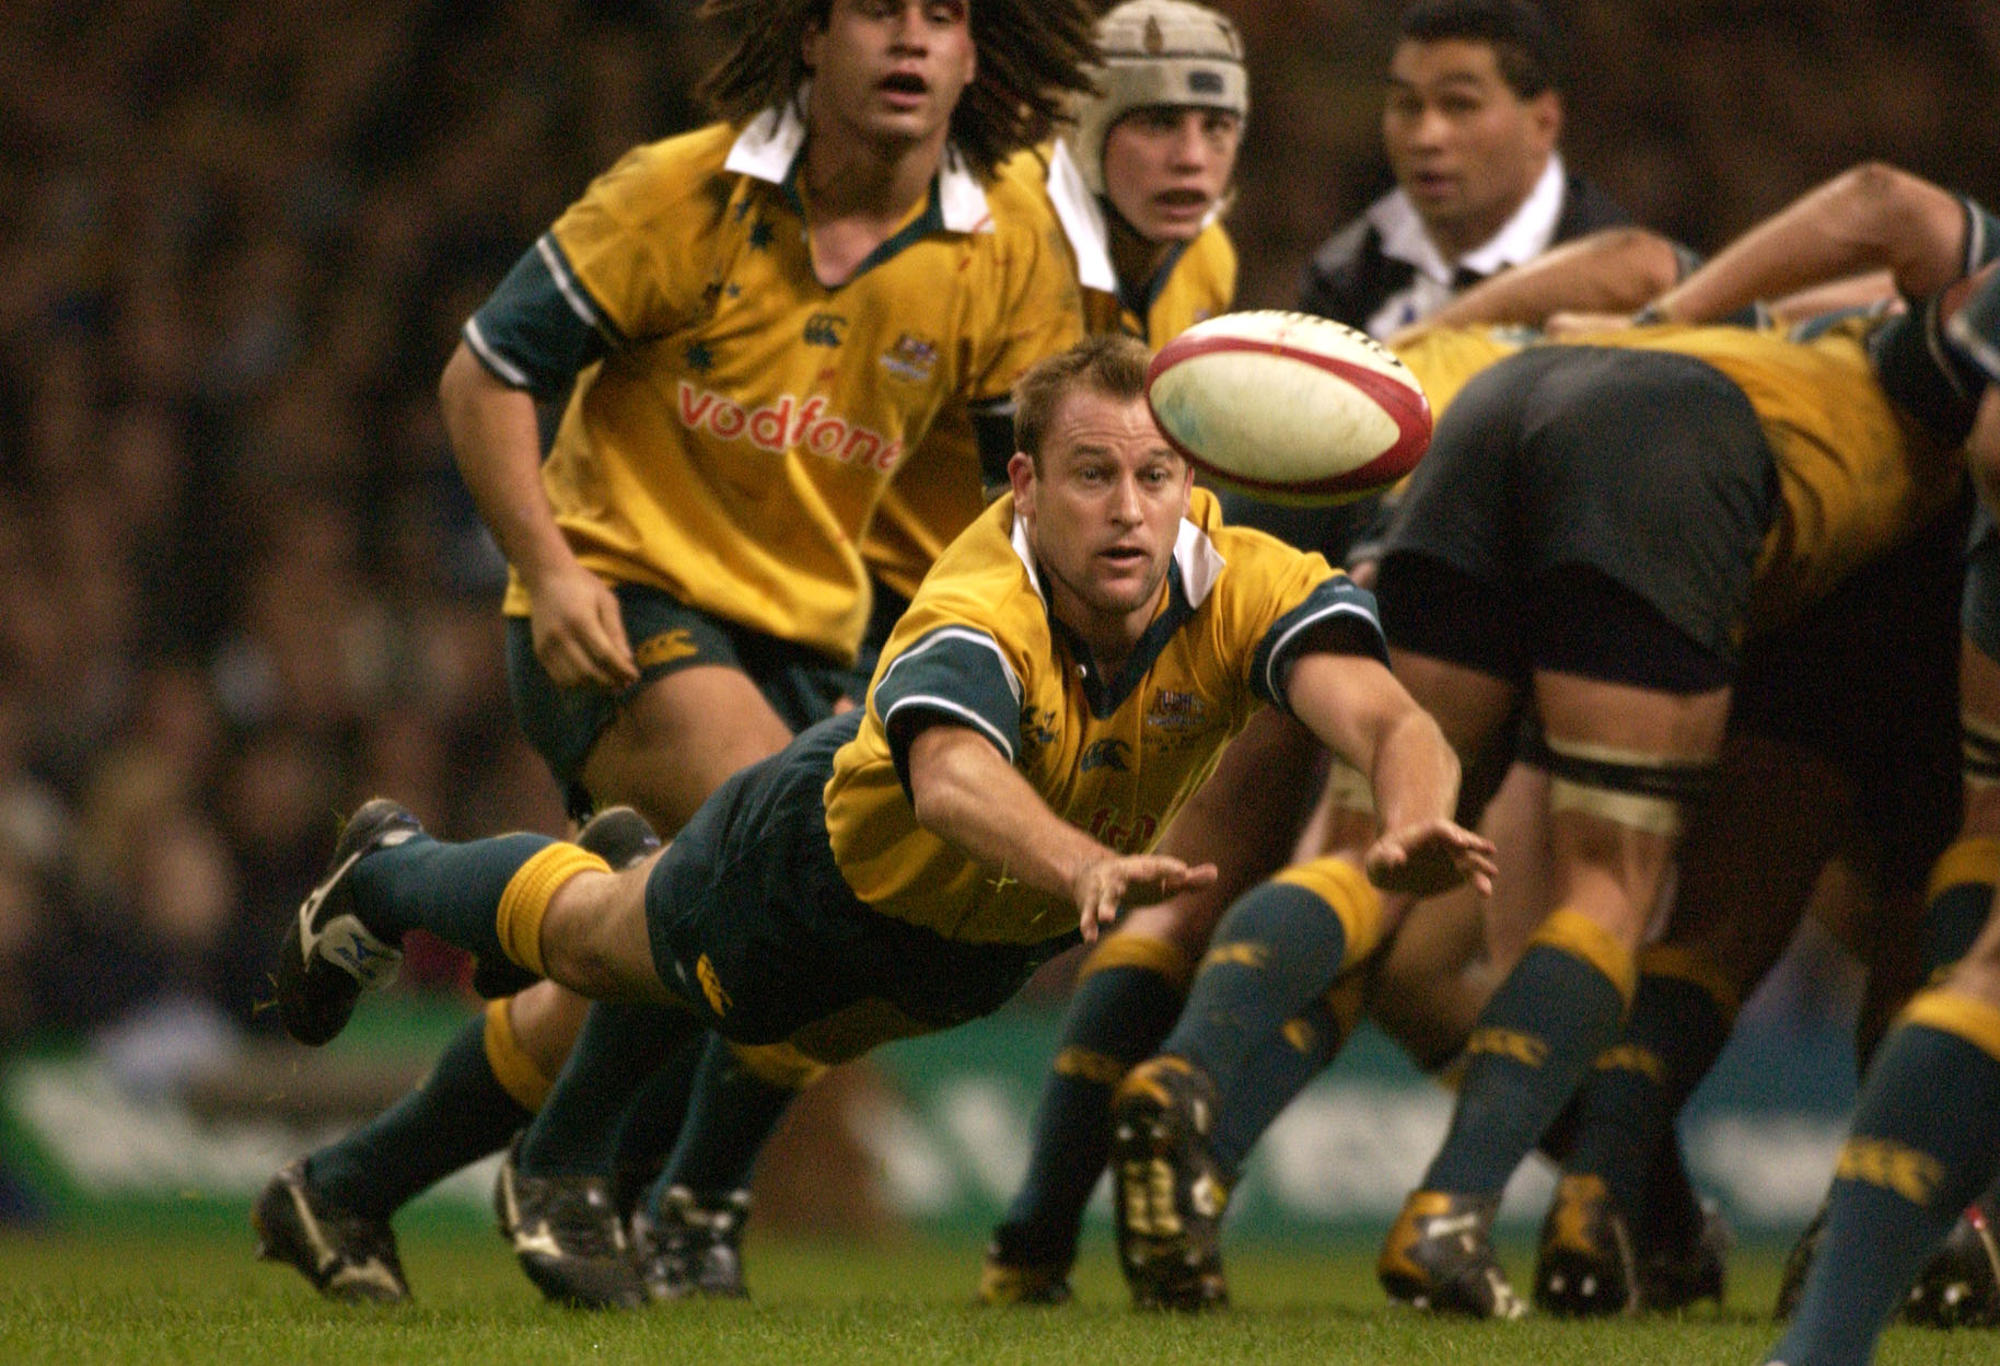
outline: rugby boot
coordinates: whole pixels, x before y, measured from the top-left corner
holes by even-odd
[[[1559,1317],[1593,1317],[1635,1313],[1639,1307],[1637,1271],[1632,1243],[1624,1220],[1611,1199],[1601,1177],[1569,1173],[1561,1178],[1541,1230],[1533,1286],[1534,1306]]]
[[[1812,1262],[1823,1234],[1828,1214],[1828,1202],[1824,1200],[1786,1256],[1781,1272],[1780,1282],[1773,1313],[1777,1320],[1789,1320],[1798,1306]]]
[[[1939,1328],[1990,1327],[2000,1323],[2000,1226],[2000,1211],[1989,1195],[1969,1205],[1913,1284],[1902,1313],[1906,1321]]]
[[[602,857],[614,871],[624,871],[636,865],[662,847],[663,843],[643,816],[629,806],[614,806],[594,814],[580,829],[574,841],[581,847]],[[476,958],[471,985],[477,994],[488,1000],[508,998],[541,980],[537,975],[507,959]]]
[[[305,1158],[286,1163],[271,1179],[253,1206],[250,1219],[259,1239],[258,1258],[291,1265],[329,1299],[350,1303],[402,1303],[411,1297],[389,1221],[338,1208],[315,1195],[307,1181]]]
[[[518,1138],[503,1157],[495,1189],[495,1205],[502,1235],[509,1240],[526,1275],[550,1301],[577,1308],[636,1308],[646,1304],[646,1293],[605,1178],[583,1175],[535,1176],[521,1173],[517,1167]]]
[[[1640,1309],[1645,1311],[1667,1313],[1679,1311],[1706,1299],[1720,1307],[1724,1300],[1727,1256],[1734,1243],[1734,1234],[1715,1202],[1704,1197],[1700,1202],[1701,1221],[1692,1238],[1667,1238],[1635,1245]]]
[[[1068,1278],[1073,1258],[1049,1259],[1035,1257],[1022,1244],[1021,1225],[1001,1224],[984,1253],[976,1301],[986,1306],[1059,1306],[1069,1303],[1074,1296]]]
[[[335,846],[327,872],[304,901],[282,944],[276,977],[279,1014],[288,1034],[301,1043],[318,1046],[335,1037],[346,1025],[362,990],[383,987],[392,979],[402,959],[401,950],[370,933],[353,910],[347,875],[367,854],[405,842],[422,831],[419,822],[408,810],[388,799],[376,798],[362,805],[347,822]]]
[[[1519,1319],[1527,1310],[1497,1262],[1489,1235],[1499,1197],[1462,1195],[1426,1190],[1412,1192],[1387,1239],[1377,1265],[1378,1279],[1391,1298],[1429,1312],[1460,1314],[1483,1319]]]
[[[676,1186],[665,1192],[659,1217],[651,1218],[643,1207],[633,1215],[633,1250],[647,1297],[655,1301],[675,1301],[697,1296],[708,1298],[748,1298],[741,1256],[741,1234],[752,1203],[748,1191],[734,1191],[716,1202],[704,1204],[688,1188]]]
[[[2000,267],[1989,265],[1971,278],[1970,291],[1944,325],[1946,334],[1971,362],[1984,372],[1990,382],[2000,385]]]
[[[1220,1255],[1220,1225],[1229,1193],[1208,1145],[1215,1117],[1215,1090],[1209,1078],[1187,1061],[1167,1055],[1132,1069],[1114,1093],[1111,1110],[1113,1202],[1119,1259],[1137,1308],[1193,1311],[1226,1307],[1228,1296]]]

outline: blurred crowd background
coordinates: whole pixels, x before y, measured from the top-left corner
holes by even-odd
[[[339,814],[373,791],[393,792],[446,837],[562,826],[557,788],[517,735],[507,701],[497,605],[504,572],[456,476],[436,409],[435,382],[463,320],[549,220],[626,147],[703,121],[689,92],[720,46],[689,0],[16,0],[0,9],[0,648],[0,1048],[37,1030],[86,1031],[168,1078],[175,1049],[274,1030],[258,1006],[282,924],[321,866]],[[2000,7],[1988,0],[1547,0],[1568,41],[1566,156],[1648,222],[1707,250],[1813,183],[1864,157],[1888,158],[2000,207]],[[1216,0],[1244,27],[1254,99],[1232,226],[1243,254],[1242,305],[1289,306],[1311,248],[1387,185],[1377,124],[1394,0]],[[417,950],[401,990],[456,991],[459,965],[443,948]]]

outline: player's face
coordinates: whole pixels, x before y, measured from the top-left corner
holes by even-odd
[[[1451,256],[1476,248],[1495,234],[1531,192],[1556,143],[1560,122],[1559,102],[1551,90],[1524,102],[1503,79],[1491,44],[1451,39],[1434,42],[1403,42],[1391,60],[1384,118],[1384,144],[1398,184],[1406,191],[1435,242]]]
[[[975,74],[976,58],[970,29],[968,0],[833,0],[824,28],[808,28],[801,49],[814,78],[810,109],[814,129],[833,129],[871,144],[893,146],[934,143],[941,146],[958,99]]]
[[[1180,242],[1194,239],[1230,182],[1241,138],[1242,119],[1230,111],[1189,106],[1148,106],[1131,111],[1114,124],[1104,141],[1103,169],[1106,192],[1115,210],[1145,239],[1155,242]]]
[[[1142,634],[1157,608],[1191,488],[1191,470],[1160,432],[1143,398],[1124,401],[1081,387],[1059,404],[1044,441],[1039,472],[1027,455],[1017,454],[1010,469],[1017,503],[1058,615],[1102,653],[1130,647]]]

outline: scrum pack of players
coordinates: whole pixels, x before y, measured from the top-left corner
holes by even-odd
[[[989,1252],[980,1292],[990,1302],[1062,1300],[1082,1206],[1112,1149],[1122,1261],[1140,1302],[1194,1308],[1224,1299],[1218,1235],[1228,1187],[1248,1145],[1367,1009],[1427,1060],[1464,1059],[1452,1132],[1383,1249],[1383,1284],[1409,1303],[1488,1316],[1520,1312],[1484,1235],[1500,1185],[1538,1143],[1565,1171],[1537,1261],[1535,1300],[1560,1313],[1668,1307],[1720,1292],[1720,1249],[1680,1170],[1671,1122],[1834,857],[1866,869],[1868,916],[1925,915],[1932,968],[1966,955],[2000,876],[1989,796],[1996,701],[1979,556],[1966,597],[1966,824],[1953,843],[1958,794],[1910,754],[1955,748],[1956,600],[1967,447],[1990,372],[1995,288],[1966,286],[1994,245],[1980,209],[1879,167],[1838,182],[1684,280],[1685,253],[1632,232],[1543,253],[1614,219],[1601,196],[1562,171],[1546,40],[1525,6],[1466,2],[1415,6],[1392,59],[1384,136],[1401,185],[1316,258],[1306,304],[1398,337],[1441,414],[1435,446],[1369,555],[1396,672],[1465,760],[1502,852],[1500,895],[1415,898],[1450,879],[1399,880],[1360,784],[1338,778],[1303,861],[1284,871],[1319,787],[1325,729],[1274,707],[1258,715],[1157,847],[1216,876],[1124,919],[1087,960],[1041,1110],[1031,1173]],[[442,390],[460,464],[515,571],[510,668],[524,725],[585,809],[626,802],[671,835],[728,776],[864,690],[869,596],[900,608],[1007,463],[1013,377],[1086,330],[1164,339],[1231,302],[1235,262],[1218,220],[1248,105],[1238,36],[1219,15],[1176,0],[1132,0],[1097,24],[1073,8],[838,1],[799,7],[803,45],[746,39],[710,85],[729,122],[636,152],[587,190],[469,323]],[[712,1015],[707,1039],[519,977],[404,1104],[278,1174],[255,1211],[265,1249],[340,1298],[405,1297],[388,1218],[411,1194],[527,1127],[503,1169],[504,1206],[524,1267],[554,1297],[608,1305],[743,1288],[736,1248],[756,1148],[798,1086],[881,1028],[841,1037],[733,1027],[701,955],[687,969]],[[1782,1361],[1829,1360],[1868,1342],[1930,1246],[1981,1188],[1978,1131],[1872,1081]],[[1904,1019],[1884,1062],[1927,1045],[1971,1073],[2000,1071],[2000,1035],[1978,974],[1998,931]],[[1695,327],[1744,303],[1863,268],[1884,268],[1908,302],[1793,335],[1760,326]],[[1490,321],[1541,322],[1557,308],[1640,310],[1639,322],[1530,346]],[[338,1025],[309,1008],[340,966],[300,950],[288,1023],[307,1037]],[[595,858],[648,857],[631,822],[535,875],[560,882]],[[1910,1208],[1908,1274],[1854,1261]],[[534,436],[534,401],[576,385],[547,466]],[[508,938],[506,897],[488,979],[551,965]],[[1027,147],[1061,91],[1082,92],[1061,138]],[[1648,935],[1671,866],[1677,891],[1665,935]],[[1315,548],[1344,551],[1355,527],[1317,525]],[[1443,307],[1470,274],[1502,276]]]

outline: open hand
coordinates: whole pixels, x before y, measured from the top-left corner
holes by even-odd
[[[1144,854],[1126,856],[1112,855],[1089,862],[1077,874],[1072,884],[1072,896],[1080,911],[1080,931],[1085,942],[1095,942],[1102,927],[1113,924],[1126,900],[1144,904],[1162,899],[1184,889],[1209,885],[1217,876],[1217,867],[1211,863],[1192,866],[1167,855]]]
[[[1386,832],[1367,850],[1363,865],[1371,882],[1382,890],[1424,897],[1447,891],[1469,880],[1481,894],[1490,894],[1497,867],[1493,843],[1449,820],[1434,820]]]

